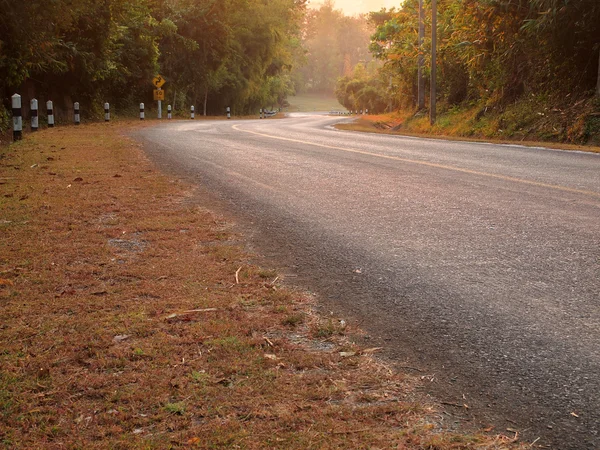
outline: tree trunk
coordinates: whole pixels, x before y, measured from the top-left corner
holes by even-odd
[[[421,110],[425,108],[425,80],[423,72],[424,60],[423,50],[424,32],[424,15],[423,0],[419,0],[419,20],[418,43],[418,63],[417,61],[418,69],[418,82],[417,109]]]
[[[432,14],[432,41],[431,48],[431,70],[430,103],[430,124],[433,125],[436,120],[436,96],[437,88],[436,84],[437,60],[436,62],[437,54],[437,0],[431,0]]]
[[[205,90],[204,105],[204,116],[208,115],[207,114],[207,108],[208,90],[208,85]]]

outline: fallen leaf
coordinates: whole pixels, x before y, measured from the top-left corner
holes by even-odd
[[[5,279],[0,278],[0,286],[13,286],[14,284],[11,280]]]
[[[76,182],[80,182],[83,181],[83,178],[79,177],[77,177],[72,181]]]
[[[370,348],[362,350],[362,353],[365,354],[371,354],[383,350],[383,347],[373,347],[375,348]]]
[[[571,414],[571,416],[578,418],[579,418],[579,415],[574,412],[569,413]]]
[[[264,357],[271,360],[277,360],[277,356],[273,354],[264,354]]]
[[[48,368],[40,368],[37,374],[38,378],[46,378],[50,376],[50,369]]]
[[[116,343],[118,343],[122,342],[126,340],[131,336],[129,335],[117,335],[113,337],[113,341]]]
[[[341,352],[338,354],[342,357],[351,357],[356,355],[356,352]]]

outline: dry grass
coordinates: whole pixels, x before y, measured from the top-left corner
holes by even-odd
[[[520,448],[507,437],[455,434],[441,430],[441,416],[432,405],[415,403],[413,394],[418,381],[394,372],[349,341],[347,329],[338,320],[318,318],[307,295],[283,289],[275,281],[276,273],[247,264],[248,256],[234,244],[223,220],[189,200],[194,188],[161,175],[145,158],[137,145],[120,135],[124,129],[142,124],[113,123],[44,130],[0,151],[0,441],[4,448],[232,448],[255,449],[415,448],[444,449],[475,448]]]
[[[337,110],[338,111],[346,111],[346,108],[342,106],[334,96],[328,96],[320,94],[315,94],[305,93],[303,94],[299,94],[288,98],[290,106],[284,109],[289,112],[302,112],[325,111]]]

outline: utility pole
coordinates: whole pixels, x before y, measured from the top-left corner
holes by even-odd
[[[423,74],[424,58],[423,52],[424,30],[424,15],[423,0],[419,0],[419,18],[418,41],[418,110],[421,110],[425,108],[425,82]]]
[[[431,59],[430,104],[430,124],[433,125],[436,120],[436,63],[437,41],[437,0],[431,0],[432,10],[432,42]]]
[[[393,78],[391,74],[389,77],[389,100],[388,111],[391,112],[392,112],[393,108],[392,100],[393,96]]]

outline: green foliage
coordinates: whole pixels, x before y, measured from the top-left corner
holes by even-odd
[[[183,103],[204,103],[205,111],[222,113],[225,106],[232,106],[238,114],[256,108],[280,103],[293,89],[290,73],[300,40],[300,25],[304,17],[306,0],[134,0],[29,0],[25,2],[5,2],[0,20],[0,86],[6,108],[11,94],[17,91],[42,99],[51,97],[60,108],[60,103],[69,104],[76,98],[86,110],[107,101],[122,107],[152,100],[152,77],[159,73],[165,77],[167,97],[176,107]],[[27,104],[29,99],[24,97],[22,103]]]
[[[12,123],[10,115],[9,116],[9,111],[3,106],[5,105],[0,104],[0,133],[1,133],[7,130],[11,127]]]
[[[372,113],[379,113],[384,112],[388,105],[387,97],[389,93],[381,74],[374,66],[369,70],[359,63],[354,69],[351,75],[345,76],[338,80],[335,91],[338,101],[349,110],[368,110]]]
[[[179,403],[167,403],[164,408],[166,412],[176,415],[182,415],[184,414],[186,409],[186,405],[182,402],[177,402]]]
[[[575,93],[585,94],[593,89],[597,81],[600,26],[600,2],[586,2],[566,0],[438,0],[438,95],[449,104],[457,104],[467,100],[475,100],[487,105],[506,104],[526,94],[548,92],[565,95]],[[371,39],[371,50],[374,56],[385,63],[385,70],[392,75],[397,95],[405,107],[416,104],[416,86],[418,46],[418,0],[406,0],[400,9],[371,13],[370,18],[377,28]],[[425,1],[426,37],[422,50],[426,62],[425,73],[429,76],[431,40],[429,36],[431,15],[430,2]]]
[[[332,1],[328,0],[317,10],[312,10],[308,12],[304,29],[304,45],[306,52],[296,73],[297,86],[298,90],[311,92],[332,93],[340,76],[347,76],[351,74],[354,67],[360,63],[364,64],[370,62],[372,58],[368,51],[369,37],[372,31],[365,16],[347,17],[340,11],[335,9]]]

